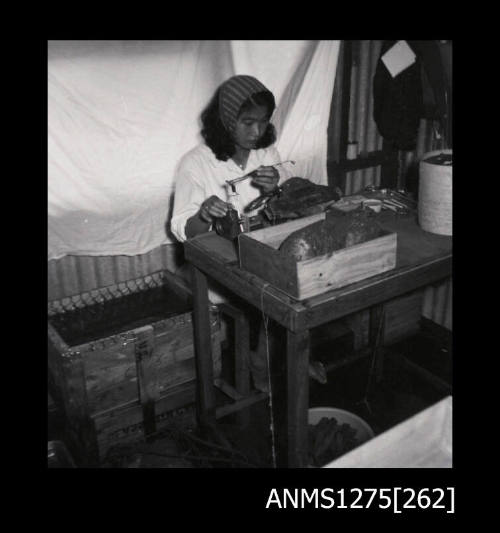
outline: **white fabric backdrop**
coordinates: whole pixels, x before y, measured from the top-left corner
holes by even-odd
[[[166,232],[174,190],[174,169],[180,157],[201,140],[199,116],[219,85],[232,74],[249,74],[255,76],[274,92],[278,106],[273,119],[278,131],[277,146],[283,158],[297,160],[293,174],[326,184],[327,125],[340,41],[54,41],[48,43],[48,258],[54,259],[67,255],[133,255],[145,253],[162,244],[175,239]]]

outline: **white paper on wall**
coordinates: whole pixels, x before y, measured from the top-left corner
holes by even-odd
[[[391,47],[381,58],[383,62],[393,78],[413,64],[416,60],[416,55],[405,40],[400,40]]]

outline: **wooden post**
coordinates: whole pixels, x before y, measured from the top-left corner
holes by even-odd
[[[307,419],[309,403],[309,378],[308,371],[310,347],[310,337],[309,330],[294,332],[287,330],[287,383],[288,407],[286,424],[288,439],[288,467],[306,467],[308,452],[308,423]]]
[[[346,172],[340,168],[334,167],[333,163],[337,162],[346,157],[349,131],[350,95],[351,81],[352,57],[352,42],[348,40],[342,40],[340,47],[336,72],[336,76],[332,98],[328,128],[328,151],[327,156],[328,186],[338,186],[345,194],[346,182]]]
[[[213,372],[212,346],[210,341],[211,337],[208,291],[207,281],[206,276],[197,268],[191,265],[193,294],[193,321],[194,345],[197,381],[197,393],[196,397],[197,413],[197,420],[199,425],[204,428],[215,425],[215,407],[216,407]]]

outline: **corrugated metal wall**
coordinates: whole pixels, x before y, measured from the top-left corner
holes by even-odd
[[[380,52],[382,44],[381,40],[363,40],[353,45],[352,57],[353,61],[351,75],[351,85],[349,119],[349,141],[354,141],[358,143],[358,153],[370,152],[382,149],[383,139],[379,133],[373,117],[373,99],[372,82]],[[368,185],[375,184],[380,184],[380,166],[346,173],[346,195],[353,194]]]
[[[48,261],[48,301],[58,300],[91,291],[98,288],[107,287],[145,276],[166,269],[174,271],[179,264],[182,252],[181,245],[165,244],[145,254],[134,256],[65,256],[60,259]]]

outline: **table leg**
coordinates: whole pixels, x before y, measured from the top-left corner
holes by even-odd
[[[384,304],[383,304],[373,306],[370,308],[369,337],[370,346],[373,351],[374,363],[375,380],[378,384],[382,380],[383,374],[384,354],[383,345],[385,325],[385,311]]]
[[[219,305],[219,310],[232,318],[234,323],[234,387],[236,391],[244,397],[248,397],[250,394],[249,345],[250,344],[249,323],[248,318],[242,310],[238,309],[231,305],[224,303]],[[240,426],[248,426],[250,419],[248,409],[243,409],[237,413],[237,419]]]
[[[306,467],[308,451],[308,424],[307,420],[309,403],[309,378],[308,371],[310,348],[310,338],[309,329],[297,332],[287,331],[287,403],[286,432],[288,443],[288,467]]]
[[[193,300],[193,319],[195,362],[196,368],[197,382],[196,407],[198,424],[203,428],[207,426],[213,426],[215,423],[215,409],[216,405],[213,375],[213,366],[209,307],[207,278],[200,270],[191,265]]]

